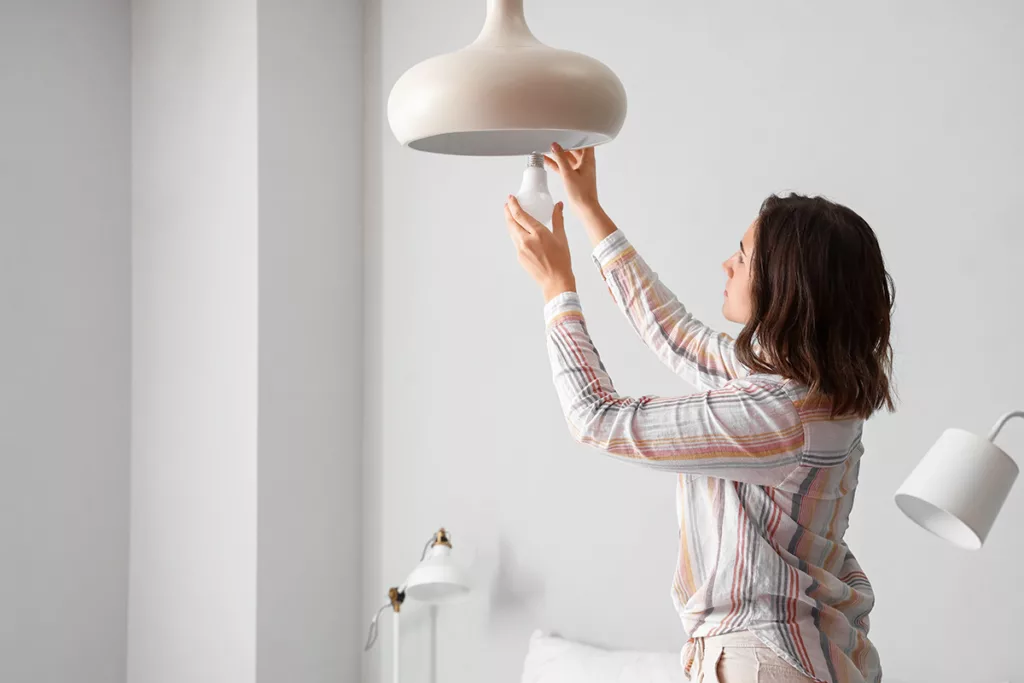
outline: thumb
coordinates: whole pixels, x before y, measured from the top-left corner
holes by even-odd
[[[558,202],[554,209],[552,217],[552,231],[553,235],[564,241],[566,239],[566,235],[564,225],[564,206],[563,202]]]

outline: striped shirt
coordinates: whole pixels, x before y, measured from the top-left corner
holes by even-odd
[[[702,392],[678,397],[624,397],[616,391],[589,336],[577,293],[563,293],[546,304],[547,342],[557,393],[573,437],[614,457],[678,475],[677,506],[680,528],[678,561],[672,588],[673,599],[689,638],[682,657],[688,674],[693,657],[694,639],[747,630],[805,675],[830,683],[877,681],[881,678],[879,658],[867,635],[874,598],[870,583],[843,539],[853,502],[862,452],[860,419],[831,420],[828,402],[809,399],[806,387],[779,376],[752,374],[737,359],[733,340],[696,321],[618,231],[598,245],[593,255],[614,299],[646,345],[675,373]]]

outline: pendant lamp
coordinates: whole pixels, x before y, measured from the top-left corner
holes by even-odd
[[[416,150],[442,154],[472,156],[515,156],[547,151],[555,141],[568,150],[598,145],[612,140],[622,128],[626,112],[626,93],[618,77],[606,66],[592,57],[543,45],[530,31],[524,17],[523,0],[488,0],[485,23],[476,41],[461,50],[429,59],[410,68],[395,84],[388,100],[388,119],[397,141]]]

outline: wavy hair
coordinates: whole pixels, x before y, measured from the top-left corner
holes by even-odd
[[[751,267],[752,285],[752,315],[737,339],[738,358],[754,372],[780,375],[809,387],[809,398],[828,401],[833,418],[857,416],[864,419],[883,407],[891,411],[896,407],[891,379],[893,354],[890,339],[895,290],[873,230],[858,214],[848,208],[822,198],[793,195],[773,195],[764,201],[758,216]]]

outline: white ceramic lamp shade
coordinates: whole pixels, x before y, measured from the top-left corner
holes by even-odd
[[[395,84],[388,100],[388,119],[397,141],[416,150],[444,154],[474,156],[514,156],[546,151],[554,141],[569,150],[608,142],[619,133],[626,115],[626,93],[619,79],[606,65],[579,53],[551,48],[537,40],[526,25],[522,0],[488,0],[486,23],[476,41],[462,50],[429,59],[410,68]]]
[[[425,557],[410,574],[403,589],[407,596],[418,601],[435,604],[450,601],[468,593],[469,585],[463,572],[452,560],[450,546],[437,544],[433,546]]]
[[[963,548],[976,549],[981,547],[1018,474],[1018,467],[1008,454],[989,440],[960,429],[948,429],[939,438],[897,492],[895,499],[898,506],[913,521],[925,529]]]

